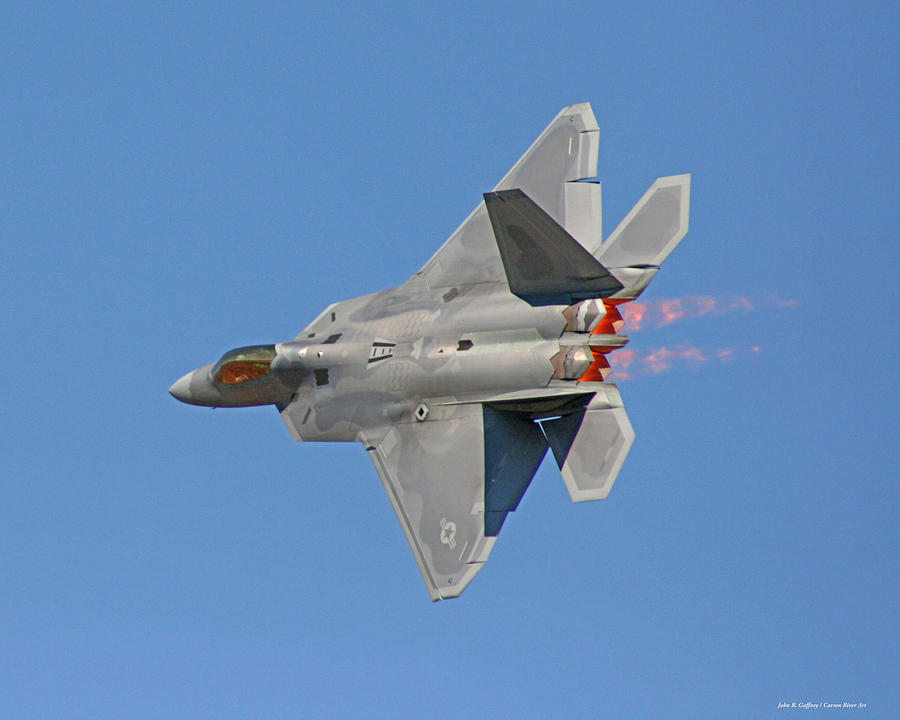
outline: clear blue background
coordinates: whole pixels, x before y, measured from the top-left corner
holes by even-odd
[[[0,8],[0,340],[4,359],[0,447],[0,718],[590,717],[781,717],[777,702],[867,702],[866,717],[895,717],[898,705],[898,173],[898,5],[894,3],[343,3],[333,10],[323,3],[10,3]],[[291,339],[329,302],[399,284],[419,268],[564,104],[591,101],[601,127],[600,168],[608,233],[656,176],[693,172],[691,230],[646,297],[747,296],[757,308],[632,333],[636,350],[678,345],[736,351],[731,363],[684,364],[619,383],[638,438],[608,501],[572,505],[553,463],[543,465],[517,513],[508,519],[490,562],[460,600],[432,605],[373,466],[358,445],[294,445],[273,408],[209,411],[177,404],[165,391],[176,378],[236,345]]]

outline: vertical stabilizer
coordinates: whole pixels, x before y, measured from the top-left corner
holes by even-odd
[[[601,263],[610,270],[626,288],[612,297],[626,299],[637,297],[651,281],[659,267],[686,234],[688,229],[690,197],[690,174],[657,178],[601,247],[597,256]]]
[[[605,499],[608,495],[634,439],[634,433],[615,386],[607,385],[605,393],[598,393],[583,410],[543,422],[543,428],[572,500],[576,502],[588,500]],[[616,402],[610,408],[610,398]]]

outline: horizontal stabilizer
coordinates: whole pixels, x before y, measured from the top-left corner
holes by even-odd
[[[561,226],[535,203],[520,188],[496,192],[486,193],[484,198],[511,292],[533,305],[571,304],[587,298],[607,297],[622,289],[623,285]]]
[[[597,402],[592,401],[581,411],[543,422],[542,426],[573,502],[606,498],[634,440],[634,432],[623,407],[608,407],[609,392],[597,395]]]

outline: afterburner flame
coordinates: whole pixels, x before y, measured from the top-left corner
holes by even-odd
[[[629,330],[637,330],[663,327],[681,320],[701,317],[709,315],[719,315],[739,311],[748,312],[756,309],[756,304],[747,297],[739,296],[725,299],[708,296],[690,296],[682,298],[665,299],[628,303],[621,306],[626,325]],[[786,300],[779,303],[786,304]]]
[[[750,352],[757,355],[761,349],[757,346],[743,350],[732,348],[723,348],[712,350],[706,350],[685,344],[680,344],[644,350],[624,349],[610,356],[612,365],[611,380],[624,380],[642,376],[655,375],[679,368],[697,369],[710,364],[731,362],[738,355],[744,355]]]
[[[690,296],[678,298],[621,303],[607,309],[616,311],[614,317],[624,318],[624,331],[634,331],[661,328],[681,320],[738,312],[751,312],[760,307],[797,307],[798,301],[770,295],[758,302],[744,296],[736,296],[728,298],[717,298],[709,296]],[[737,355],[759,355],[762,349],[758,346],[741,349],[732,348],[702,349],[686,344],[678,344],[643,350],[631,348],[605,353],[598,364],[598,374],[618,380],[662,373],[680,367],[695,369],[711,363],[725,363],[733,361]],[[611,367],[607,369],[602,367],[608,353]]]

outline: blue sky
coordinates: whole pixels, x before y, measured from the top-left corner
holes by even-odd
[[[895,3],[554,3],[310,4],[12,3],[0,9],[0,241],[4,411],[0,416],[0,718],[424,717],[773,717],[779,702],[866,702],[868,717],[890,717],[898,705],[897,225],[898,11]],[[724,311],[631,332],[635,352],[698,350],[706,358],[619,380],[637,439],[608,501],[573,505],[553,464],[547,461],[503,531],[489,563],[460,600],[432,605],[373,467],[358,445],[294,445],[273,408],[211,411],[179,405],[165,391],[176,378],[234,346],[290,339],[330,302],[399,284],[417,270],[564,105],[590,100],[600,124],[605,229],[610,232],[656,176],[693,172],[691,230],[644,297],[649,301],[709,296]]]

